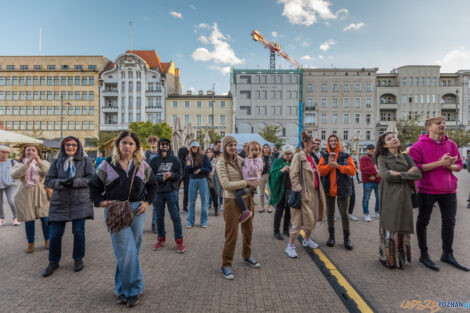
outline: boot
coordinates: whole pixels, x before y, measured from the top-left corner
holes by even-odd
[[[82,270],[84,266],[82,259],[75,259],[74,262],[74,272],[78,272]]]
[[[274,233],[274,237],[279,240],[284,240],[283,236],[281,235],[279,231],[275,231]]]
[[[54,262],[50,262],[48,266],[42,274],[43,277],[47,277],[50,276],[53,272],[55,270],[59,267],[59,263]]]
[[[183,245],[183,238],[179,238],[181,239],[176,239],[177,251],[177,253],[184,253],[185,251],[185,249]]]
[[[353,247],[350,242],[349,238],[350,236],[350,232],[348,231],[343,231],[344,239],[344,245],[347,250],[352,250],[353,248]]]
[[[332,247],[335,245],[335,229],[333,228],[328,228],[329,233],[329,237],[327,241],[327,246]]]
[[[219,214],[219,210],[216,206],[216,208],[213,209],[215,209],[214,214],[214,216],[218,216]]]
[[[45,240],[45,249],[49,249],[49,240]]]
[[[421,253],[421,256],[419,260],[422,264],[431,269],[435,271],[439,271],[439,267],[432,261],[427,253],[425,254]]]
[[[25,252],[28,253],[33,253],[35,249],[35,247],[34,242],[32,243],[28,243],[28,244],[27,248]]]
[[[443,255],[441,257],[441,261],[449,264],[457,268],[458,269],[468,272],[469,270],[468,268],[464,266],[457,262],[458,261],[454,258],[453,253],[443,253]]]

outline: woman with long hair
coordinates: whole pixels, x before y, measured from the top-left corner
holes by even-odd
[[[141,247],[146,210],[153,201],[156,193],[157,182],[151,167],[146,162],[141,143],[137,135],[130,131],[122,131],[115,141],[112,156],[101,163],[90,182],[90,196],[96,207],[104,207],[104,217],[108,214],[108,205],[113,201],[124,201],[129,200],[134,215],[131,225],[119,231],[110,233],[113,249],[117,264],[115,275],[115,286],[114,291],[117,297],[117,304],[125,304],[129,307],[135,306],[138,302],[139,295],[145,291],[139,259],[139,253]]]
[[[414,233],[414,226],[412,196],[412,192],[414,188],[414,181],[422,179],[422,175],[411,157],[401,152],[400,143],[397,137],[392,132],[388,132],[381,135],[378,139],[375,154],[375,158],[378,165],[379,172],[382,178],[379,188],[379,197],[380,201],[379,205],[380,219],[379,226],[380,240],[379,259],[382,264],[387,267],[404,269],[404,264],[411,262],[410,234]]]
[[[207,180],[207,175],[212,171],[212,165],[207,155],[203,154],[197,141],[193,141],[190,145],[190,151],[185,170],[190,175],[189,192],[189,205],[186,228],[190,228],[194,226],[195,222],[195,208],[198,190],[201,198],[201,211],[200,224],[202,228],[208,228],[208,206],[209,188]]]
[[[205,154],[209,159],[211,163],[212,167],[212,168],[211,172],[207,175],[207,179],[209,190],[209,202],[208,207],[211,208],[213,204],[214,210],[214,216],[218,216],[219,206],[218,195],[216,191],[214,179],[213,180],[214,177],[216,166],[217,159],[215,155],[214,150],[210,148],[206,149]]]
[[[301,144],[302,150],[293,157],[289,173],[293,191],[297,192],[301,192],[301,205],[300,209],[291,208],[291,220],[292,226],[290,232],[289,242],[285,250],[289,257],[293,258],[297,258],[296,248],[294,244],[302,228],[305,232],[305,236],[302,240],[303,247],[317,248],[318,244],[312,240],[311,235],[315,227],[317,221],[323,221],[325,217],[326,204],[324,191],[320,179],[320,175],[314,160],[310,155],[313,150],[314,138],[305,132],[301,132]]]
[[[18,190],[14,198],[15,205],[19,222],[25,222],[26,237],[28,245],[25,253],[30,253],[34,252],[35,246],[35,220],[40,218],[45,245],[45,249],[49,249],[49,228],[47,224],[47,218],[49,211],[49,203],[48,194],[44,184],[44,180],[50,165],[48,161],[42,159],[42,152],[40,146],[29,144],[22,147],[19,159],[19,163],[16,164],[11,175],[13,179],[18,180]]]
[[[237,203],[235,194],[237,190],[248,188],[254,190],[258,187],[259,181],[253,180],[244,180],[242,172],[244,160],[237,155],[237,140],[233,137],[228,135],[223,138],[223,156],[217,163],[217,172],[224,191],[224,209],[223,213],[225,222],[225,239],[222,257],[222,265],[221,270],[224,278],[229,279],[234,278],[231,268],[237,242],[240,216],[242,212],[241,206]],[[253,229],[253,223],[254,215],[241,225],[241,229],[243,238],[242,251],[242,256],[245,262],[254,268],[259,268],[260,264],[251,256],[251,245]],[[253,192],[244,194],[243,198],[248,209],[254,214]]]
[[[263,168],[261,175],[259,190],[260,192],[260,200],[261,208],[260,213],[263,213],[265,210],[265,190],[267,185],[269,189],[268,178],[273,162],[275,160],[272,154],[269,144],[264,144],[262,148],[262,152]],[[268,205],[268,213],[272,213],[271,205]]]
[[[74,271],[78,272],[82,270],[84,266],[82,260],[85,254],[85,219],[94,219],[93,204],[90,198],[88,184],[95,171],[94,166],[90,158],[85,155],[80,139],[70,136],[62,140],[60,148],[59,157],[53,161],[46,176],[44,183],[46,187],[53,189],[48,218],[48,222],[51,226],[50,235],[49,260],[49,264],[43,273],[44,277],[50,276],[54,270],[58,268],[61,257],[62,239],[67,221],[72,223],[72,232],[74,236],[73,252],[74,266]]]

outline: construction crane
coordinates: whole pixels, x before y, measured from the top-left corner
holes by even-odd
[[[275,63],[275,55],[276,53],[287,60],[298,68],[301,68],[301,64],[294,59],[281,49],[280,44],[276,42],[271,42],[267,41],[259,31],[255,30],[253,30],[251,34],[253,40],[257,42],[259,42],[263,44],[266,49],[267,47],[270,51],[270,69],[274,69],[276,68]]]

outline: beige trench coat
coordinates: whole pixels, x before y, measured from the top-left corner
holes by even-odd
[[[315,190],[315,174],[307,160],[305,152],[301,151],[293,156],[290,171],[290,177],[293,191],[297,192],[301,191],[301,196],[302,200],[301,205],[301,209],[297,209],[291,208],[291,220],[293,225],[301,227],[306,231],[313,231],[317,221],[323,221],[326,216],[326,200],[322,184],[321,183],[319,171],[316,172],[319,185],[318,193]],[[303,176],[303,181],[301,186],[300,177],[300,168],[302,164]]]
[[[39,164],[39,174],[41,178],[39,183],[32,187],[27,187],[25,181],[25,176],[27,172],[28,165],[21,163],[16,164],[11,175],[14,179],[18,181],[18,188],[14,200],[17,212],[17,218],[19,222],[23,222],[30,221],[44,217],[47,217],[49,212],[49,201],[47,196],[47,192],[44,186],[44,179],[48,171],[50,166],[49,162],[45,160],[41,160]]]

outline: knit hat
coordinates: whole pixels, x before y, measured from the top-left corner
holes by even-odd
[[[228,135],[224,137],[222,141],[222,146],[224,150],[226,146],[232,142],[236,142],[238,140],[232,136]]]

